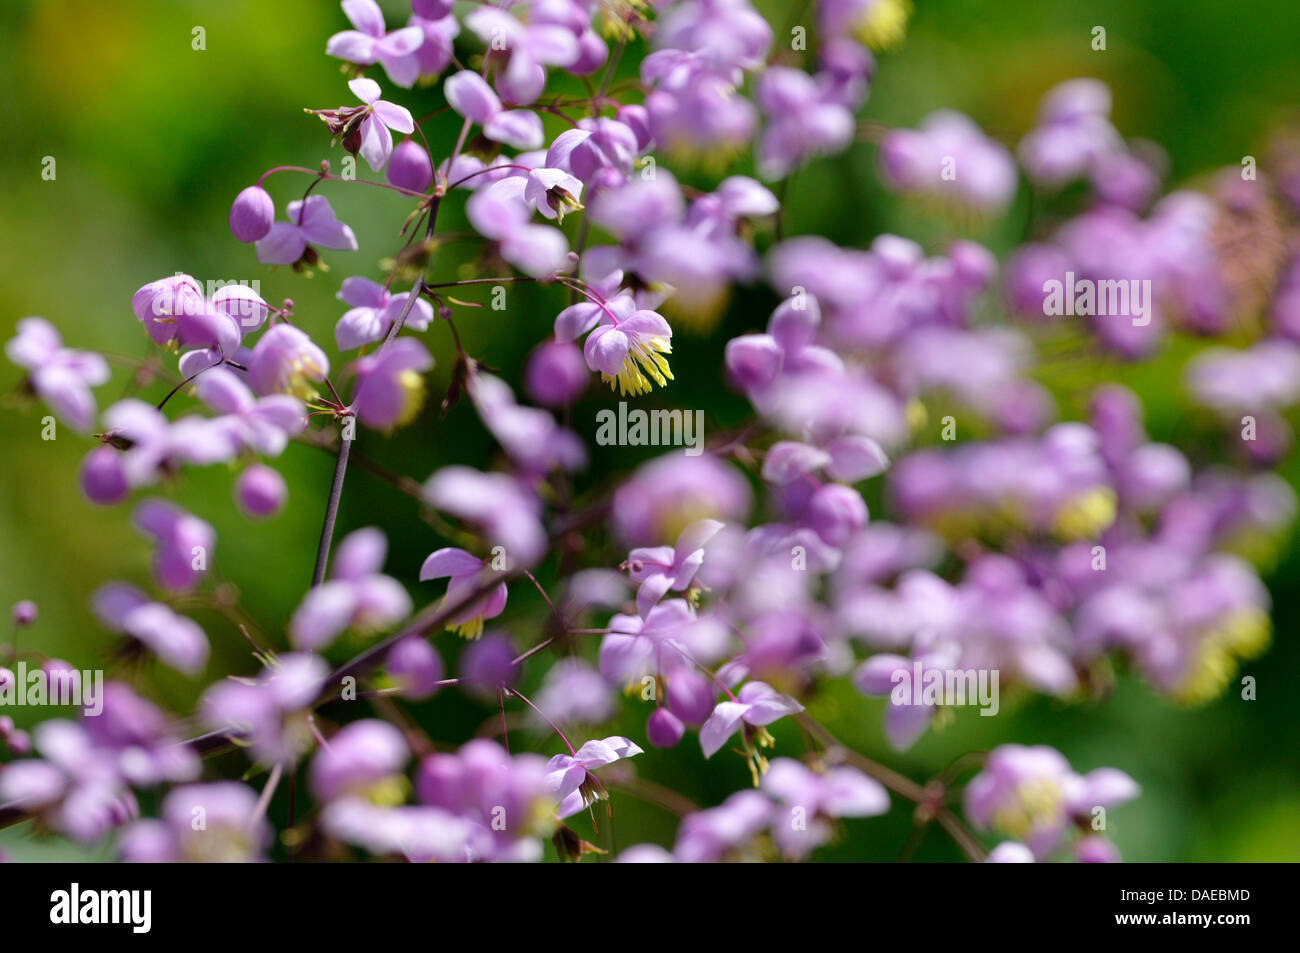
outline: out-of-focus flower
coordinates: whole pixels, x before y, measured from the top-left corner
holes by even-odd
[[[109,375],[108,363],[98,353],[65,349],[55,328],[42,318],[30,317],[18,321],[17,335],[6,343],[6,354],[14,364],[27,369],[31,388],[69,425],[81,432],[87,432],[94,420],[96,405],[91,388],[107,382]]]
[[[297,648],[314,650],[328,646],[344,629],[353,628],[366,632],[375,632],[389,627],[409,614],[411,609],[410,597],[400,583],[381,572],[387,545],[381,530],[371,527],[354,531],[341,541],[334,557],[329,579],[309,591],[293,614],[289,624],[290,637]]]

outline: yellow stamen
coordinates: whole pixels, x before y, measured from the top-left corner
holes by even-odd
[[[602,374],[602,379],[622,396],[648,394],[653,388],[652,382],[662,387],[667,386],[667,380],[674,379],[667,361],[662,355],[671,353],[671,345],[668,339],[656,336],[643,341],[638,340],[631,344],[622,366],[616,375]]]

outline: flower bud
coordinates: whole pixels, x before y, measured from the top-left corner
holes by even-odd
[[[265,518],[275,514],[283,505],[287,496],[287,486],[282,476],[275,470],[265,465],[255,464],[244,470],[237,479],[235,485],[235,502],[243,513],[251,518]]]
[[[649,717],[646,724],[646,736],[650,743],[656,747],[663,748],[671,748],[676,746],[682,738],[684,733],[684,725],[679,718],[666,709],[662,708],[655,710]]]
[[[527,393],[537,403],[551,407],[568,405],[579,396],[587,384],[589,373],[579,347],[571,342],[551,340],[544,342],[534,349],[528,360],[525,372],[524,386]]]
[[[102,505],[112,505],[118,503],[127,496],[129,489],[122,463],[121,454],[114,448],[106,445],[102,445],[90,451],[84,459],[80,474],[80,482],[83,492],[91,502]]]
[[[28,626],[35,622],[37,615],[37,607],[35,603],[29,600],[22,600],[14,605],[12,609],[11,616],[14,625],[20,627]]]
[[[268,193],[259,186],[250,186],[239,193],[232,205],[229,217],[229,226],[232,233],[239,241],[249,243],[261,240],[269,233],[274,219],[274,203]]]
[[[690,670],[683,669],[672,673],[667,679],[665,698],[668,709],[685,723],[702,724],[711,715],[717,691],[706,677]]]
[[[392,185],[417,192],[425,192],[433,180],[433,169],[429,155],[422,147],[408,137],[395,148],[385,171],[386,180]]]
[[[392,648],[387,658],[387,667],[390,677],[400,684],[402,696],[419,701],[429,698],[437,691],[437,683],[443,678],[443,665],[435,649],[422,637],[412,636],[401,640]]]

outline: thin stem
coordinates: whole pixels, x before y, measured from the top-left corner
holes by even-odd
[[[342,491],[352,440],[340,439],[337,457],[322,528],[312,579],[312,588],[319,586],[324,578]]]
[[[501,686],[503,691],[514,696],[519,698],[551,727],[564,743],[571,756],[576,754],[575,749],[561,730],[552,720],[527,698],[515,689]]]

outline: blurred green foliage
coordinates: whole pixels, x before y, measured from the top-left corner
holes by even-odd
[[[333,293],[347,274],[379,275],[379,261],[397,251],[405,203],[382,191],[329,184],[324,192],[361,241],[357,253],[325,253],[330,269],[310,279],[256,264],[252,249],[231,239],[225,224],[230,199],[269,166],[339,160],[321,124],[302,110],[350,102],[337,62],[322,55],[326,37],[346,25],[336,5],[325,1],[9,0],[0,7],[0,197],[0,333],[29,313],[50,318],[70,345],[118,354],[113,381],[98,390],[101,408],[127,391],[131,366],[151,351],[128,305],[140,284],[177,271],[215,279],[259,280],[267,300],[294,299],[296,320],[325,343],[342,308]],[[910,125],[940,106],[963,110],[1008,144],[1030,127],[1041,94],[1060,79],[1091,74],[1111,84],[1120,132],[1160,142],[1170,154],[1173,184],[1192,182],[1264,148],[1270,129],[1287,115],[1300,79],[1288,0],[1241,4],[1232,0],[1093,0],[1069,5],[1023,0],[920,0],[906,45],[883,56],[865,115],[885,123]],[[1300,563],[1287,554],[1269,578],[1276,605],[1275,647],[1247,670],[1259,679],[1259,700],[1248,704],[1231,695],[1199,709],[1181,710],[1125,675],[1105,704],[1070,706],[1039,698],[1008,699],[996,720],[966,710],[901,757],[888,751],[880,731],[881,704],[843,688],[813,709],[846,742],[920,780],[966,751],[1009,741],[1055,744],[1079,770],[1115,764],[1145,787],[1138,802],[1111,813],[1111,833],[1129,860],[1294,860],[1300,857],[1300,777],[1289,688],[1300,671],[1295,637]],[[148,583],[149,552],[120,509],[93,508],[79,494],[75,474],[89,443],[65,428],[53,442],[40,440],[40,410],[17,395],[18,372],[1,361],[0,606],[28,597],[40,605],[40,622],[19,643],[83,666],[110,665],[111,641],[86,608],[91,591],[110,578]],[[217,528],[216,575],[233,585],[270,644],[284,646],[283,624],[308,584],[332,460],[317,449],[294,444],[277,463],[292,488],[288,509],[268,524],[252,524],[234,512],[227,469],[192,470],[163,491]],[[952,227],[884,194],[874,174],[874,147],[864,144],[796,176],[785,193],[787,234],[820,233],[859,247],[888,230],[940,247]],[[455,355],[444,327],[425,335],[439,362],[420,422],[391,438],[364,432],[357,449],[419,479],[448,462],[480,464],[496,451],[467,405],[437,413]],[[709,427],[721,429],[742,419],[745,404],[718,388],[722,346],[730,335],[762,327],[774,301],[765,289],[739,289],[724,322],[710,338],[680,336],[673,362],[679,381],[654,400],[705,409]],[[378,524],[390,535],[389,567],[424,604],[439,590],[415,581],[420,560],[443,542],[412,501],[355,467],[346,481],[339,531]],[[558,290],[513,285],[506,311],[459,309],[457,324],[468,351],[517,381],[522,358],[546,333],[563,300]],[[1188,349],[1174,346],[1167,358],[1139,371],[1089,365],[1052,376],[1067,413],[1096,380],[1113,375],[1140,389],[1156,440],[1186,433],[1178,367]],[[708,806],[747,783],[745,766],[724,752],[705,768],[691,739],[672,752],[649,751],[635,763],[641,774]],[[823,857],[892,860],[907,837],[911,811],[899,802],[888,818],[849,822],[845,839]],[[591,836],[605,846],[671,840],[677,821],[661,807],[621,795],[612,822]],[[496,714],[448,692],[416,711],[437,743],[462,742]],[[206,679],[253,670],[247,646],[227,620],[197,611],[215,647]],[[199,685],[153,666],[130,675],[147,694],[179,712],[190,711]],[[502,622],[521,646],[536,642],[544,607],[535,592],[516,586]],[[70,848],[17,829],[0,832],[0,845],[21,859],[67,858]],[[969,233],[1002,254],[1024,237],[1024,198],[1001,223]],[[588,487],[629,466],[638,450],[595,448]],[[761,0],[782,44],[791,23],[813,26],[802,4]],[[444,111],[423,125],[436,157],[449,152],[459,121]],[[443,105],[436,88],[398,94],[376,69],[381,85],[420,116]],[[588,440],[609,393],[591,391],[573,418]],[[438,277],[455,278],[477,249],[470,243],[438,258]],[[278,207],[301,194],[307,177],[285,174],[269,180]],[[957,859],[955,848],[931,831],[916,858]],[[629,698],[619,730],[641,738],[644,710]],[[802,750],[795,725],[778,725],[778,754]],[[551,739],[517,729],[511,742],[553,754]],[[464,229],[460,198],[446,202],[440,229]],[[234,776],[243,766],[238,755],[221,758],[213,769]],[[450,668],[460,645],[441,634],[436,641]],[[1089,48],[1094,25],[1108,29],[1106,52]],[[618,562],[605,540],[592,538],[590,554]],[[57,161],[57,179],[40,177],[46,155]],[[636,49],[624,57],[621,79],[634,75]],[[193,27],[206,30],[206,50],[192,49]],[[384,2],[390,25],[401,19],[400,3]],[[160,398],[170,385],[160,380],[142,393]],[[178,396],[173,414],[193,404]]]

